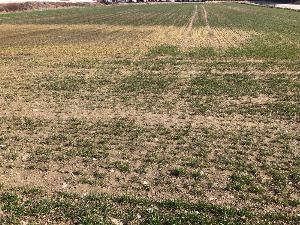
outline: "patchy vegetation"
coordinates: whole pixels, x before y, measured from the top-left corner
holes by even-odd
[[[77,3],[57,2],[32,2],[28,1],[30,2],[18,3],[12,3],[2,4],[0,2],[0,12],[11,12],[20,11],[37,10],[41,10],[57,8],[76,7],[85,7],[94,6],[97,4],[93,3]]]
[[[0,221],[4,224],[43,224],[48,223],[71,224],[227,224],[299,224],[300,144],[299,108],[300,92],[299,44],[300,14],[294,11],[256,7],[248,5],[215,3],[209,4],[137,5],[64,9],[0,14],[0,75],[1,114],[0,121]]]

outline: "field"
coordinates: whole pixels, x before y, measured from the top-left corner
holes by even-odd
[[[200,3],[196,4],[164,4],[105,6],[8,13],[0,13],[0,224],[238,224],[300,224],[300,12],[231,3]]]

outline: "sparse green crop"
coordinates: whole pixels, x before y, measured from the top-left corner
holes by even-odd
[[[155,4],[106,6],[11,13],[0,13],[0,169],[0,224],[42,224],[49,223],[72,224],[299,224],[300,148],[299,124],[300,72],[300,13],[292,11],[258,7],[234,3],[197,3],[193,4]]]

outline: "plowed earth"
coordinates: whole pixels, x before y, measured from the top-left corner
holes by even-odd
[[[96,224],[101,222],[109,224],[132,223],[160,224],[169,221],[194,224],[202,220],[214,224],[229,222],[253,224],[257,222],[299,223],[300,148],[299,104],[300,96],[299,32],[300,16],[295,12],[235,4],[164,4],[164,5],[100,7],[54,11],[0,14],[0,179],[0,222],[6,223],[37,224],[55,223],[66,224]],[[107,194],[101,201],[90,193]],[[102,203],[110,206],[104,209]]]

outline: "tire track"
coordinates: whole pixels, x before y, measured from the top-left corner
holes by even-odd
[[[183,43],[183,48],[187,48],[188,46],[188,41],[190,40],[187,40],[191,37],[191,33],[194,22],[198,13],[198,9],[196,4],[195,7],[195,8],[193,13],[191,17],[189,25],[186,31],[185,37],[183,37],[184,39],[182,43]]]
[[[207,12],[204,6],[202,6],[204,13],[204,17],[206,24],[206,29],[208,34],[209,42],[212,45],[216,47],[218,47],[222,46],[222,44],[220,40],[216,34],[218,34],[218,30],[214,29],[211,29],[211,27],[209,23]]]
[[[203,7],[205,6],[202,6],[204,13],[204,18],[206,22],[206,28],[207,30],[211,30],[210,25],[208,19],[207,12],[205,8]]]
[[[192,16],[190,20],[190,23],[187,29],[187,36],[190,36],[191,31],[196,17],[198,12],[197,9],[197,5],[195,5],[195,9]]]

